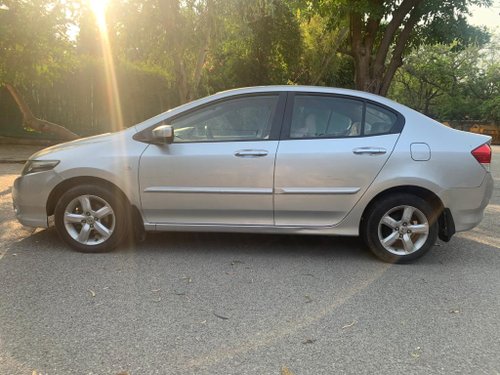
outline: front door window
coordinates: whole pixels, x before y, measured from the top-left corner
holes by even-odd
[[[278,100],[278,95],[267,95],[265,96],[243,97],[216,103],[177,118],[169,122],[173,125],[175,134],[174,143],[191,142],[243,141],[263,140],[269,138],[272,121]]]

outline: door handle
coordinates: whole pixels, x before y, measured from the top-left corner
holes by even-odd
[[[364,155],[362,154],[375,155],[384,154],[387,152],[386,149],[378,147],[360,147],[362,148],[357,148],[353,149],[353,153],[357,155]]]
[[[237,157],[251,158],[254,157],[263,157],[268,155],[268,151],[266,150],[239,150],[234,153],[234,155]]]

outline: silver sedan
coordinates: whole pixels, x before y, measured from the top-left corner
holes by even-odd
[[[421,256],[429,250],[439,237],[447,242],[455,232],[469,230],[480,222],[492,193],[493,181],[489,171],[491,159],[490,137],[454,130],[391,100],[367,93],[335,88],[289,86],[269,86],[226,91],[180,106],[120,132],[82,139],[48,148],[32,156],[14,185],[13,197],[16,214],[21,223],[35,227],[48,227],[52,217],[60,237],[78,251],[97,252],[111,250],[127,239],[142,237],[146,231],[216,231],[284,233],[361,236],[371,251],[382,260],[390,262],[408,262]]]

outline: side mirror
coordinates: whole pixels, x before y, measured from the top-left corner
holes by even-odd
[[[155,141],[158,141],[158,143],[172,143],[174,138],[174,129],[172,125],[161,125],[152,130],[152,134]]]

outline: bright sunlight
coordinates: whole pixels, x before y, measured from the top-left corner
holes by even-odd
[[[108,0],[89,0],[92,9],[95,15],[97,25],[99,29],[103,59],[106,73],[106,77],[107,95],[111,118],[111,124],[114,131],[123,129],[123,119],[116,75],[114,63],[109,40],[108,29],[106,19],[106,13],[108,5]]]
[[[95,15],[98,26],[101,29],[106,26],[106,12],[109,0],[89,0],[90,5]]]

